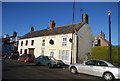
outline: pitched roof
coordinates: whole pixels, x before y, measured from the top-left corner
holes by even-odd
[[[104,39],[101,37],[99,37],[109,45],[110,42],[108,40]],[[112,45],[112,44],[111,43],[111,45]]]
[[[66,25],[61,26],[52,28],[53,29],[47,29],[36,31],[34,31],[30,33],[30,32],[21,37],[21,39],[31,38],[35,37],[46,36],[52,35],[63,34],[73,33],[75,28],[77,30],[81,27],[83,27],[81,26],[85,24],[82,22],[80,23],[78,23]]]
[[[100,36],[96,35],[98,37],[108,44],[108,46],[110,42],[108,40],[104,39]],[[112,44],[111,43],[111,45],[112,45]]]

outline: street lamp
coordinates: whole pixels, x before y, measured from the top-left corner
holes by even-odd
[[[112,46],[111,41],[111,19],[110,14],[111,16],[111,11],[109,10],[107,10],[108,15],[108,19],[109,29],[109,59],[112,63],[112,47],[111,44]]]

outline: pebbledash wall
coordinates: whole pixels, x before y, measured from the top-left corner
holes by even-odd
[[[71,57],[71,44],[73,43],[69,42],[70,37],[71,38],[72,38],[72,34],[62,34],[60,35],[55,35],[47,36],[37,37],[25,39],[19,40],[19,47],[18,52],[19,50],[19,53],[22,48],[22,53],[20,54],[23,54],[25,50],[26,49],[27,49],[27,53],[29,53],[29,48],[34,48],[34,53],[35,57],[37,57],[41,55],[41,54],[45,55],[50,56],[50,53],[53,52],[54,52],[53,58],[54,56],[56,59],[60,59],[60,54],[59,56],[60,50],[66,50],[67,51],[67,55],[66,56],[68,57],[62,57],[66,60],[62,60],[66,63],[69,64]],[[64,46],[62,45],[63,41],[63,38],[67,38],[67,42],[65,43],[68,45]],[[49,43],[51,39],[54,41],[54,44],[52,45]],[[45,41],[45,46],[42,46],[43,42],[44,39]],[[26,46],[25,44],[27,39],[28,41],[28,45]],[[34,45],[31,45],[32,40],[34,40]],[[23,46],[21,46],[21,41],[23,41]],[[41,52],[45,51],[44,52],[44,53]]]

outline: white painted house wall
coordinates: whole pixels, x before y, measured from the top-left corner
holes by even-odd
[[[88,24],[84,24],[81,28],[80,26],[80,29],[73,34],[71,33],[67,34],[63,34],[53,35],[45,36],[30,38],[23,39],[19,40],[19,43],[18,50],[20,54],[20,50],[23,49],[23,50],[27,49],[27,50],[30,48],[35,48],[34,53],[35,57],[37,57],[41,55],[41,50],[45,50],[44,53],[44,55],[50,56],[50,52],[53,51],[54,51],[54,56],[55,58],[63,61],[64,63],[69,64],[70,64],[72,59],[72,63],[77,63],[76,62],[77,58],[78,60],[78,62],[84,62],[82,61],[86,60],[86,53],[90,52],[90,48],[92,47],[92,43],[93,39],[92,33]],[[67,50],[68,55],[68,59],[67,60],[61,59],[59,58],[59,54],[61,54],[61,51],[59,50]],[[66,37],[67,39],[67,46],[62,46],[63,38]],[[54,40],[54,45],[51,45],[49,42],[51,39]],[[42,40],[45,40],[45,46],[42,46]],[[70,37],[72,39],[73,37],[73,44],[69,41]],[[31,44],[31,40],[34,40],[34,44],[32,47]],[[28,46],[25,45],[26,40],[28,40]],[[21,46],[21,41],[23,41],[23,46]],[[22,54],[25,52],[23,51],[21,54]],[[71,56],[72,54],[72,58],[71,60]],[[30,51],[26,51],[28,52]]]
[[[23,54],[25,49],[29,50],[27,49],[30,48],[35,48],[34,53],[35,57],[37,57],[41,55],[41,50],[44,49],[45,49],[45,51],[44,55],[50,56],[50,51],[54,51],[55,52],[54,57],[57,59],[59,59],[59,50],[68,50],[69,52],[69,59],[67,60],[61,60],[67,64],[70,64],[71,56],[71,42],[69,42],[69,39],[72,38],[72,34],[58,34],[60,35],[56,35],[46,36],[38,37],[23,39],[19,40],[19,43],[18,50],[20,54],[20,50],[23,49],[22,54]],[[64,37],[67,37],[67,46],[62,46],[62,41]],[[51,45],[49,42],[51,39],[54,40],[54,45]],[[45,46],[42,46],[42,40],[45,39]],[[32,47],[31,44],[31,40],[34,40],[34,44]],[[28,40],[28,44],[26,47],[25,43],[27,39]],[[21,46],[21,41],[23,41],[23,46]],[[29,52],[28,50],[27,53]]]

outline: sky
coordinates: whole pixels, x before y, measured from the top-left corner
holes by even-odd
[[[18,36],[22,36],[29,32],[31,26],[33,26],[36,32],[38,30],[46,29],[50,20],[55,20],[56,26],[56,27],[59,26],[70,24],[72,24],[72,19],[73,3],[71,2],[3,2],[2,5],[2,37],[4,34],[8,34],[11,36],[14,31],[18,33]],[[108,23],[108,19],[107,10],[111,10],[111,19],[112,37],[112,44],[114,45],[118,45],[118,3],[116,2],[75,2],[75,14],[74,23],[82,22],[81,17],[83,13],[84,13],[88,14],[89,18],[89,25],[92,31],[93,35],[100,35],[100,33],[101,31],[105,33],[105,37],[108,41],[109,40]],[[83,9],[83,11],[80,11],[80,9]]]

